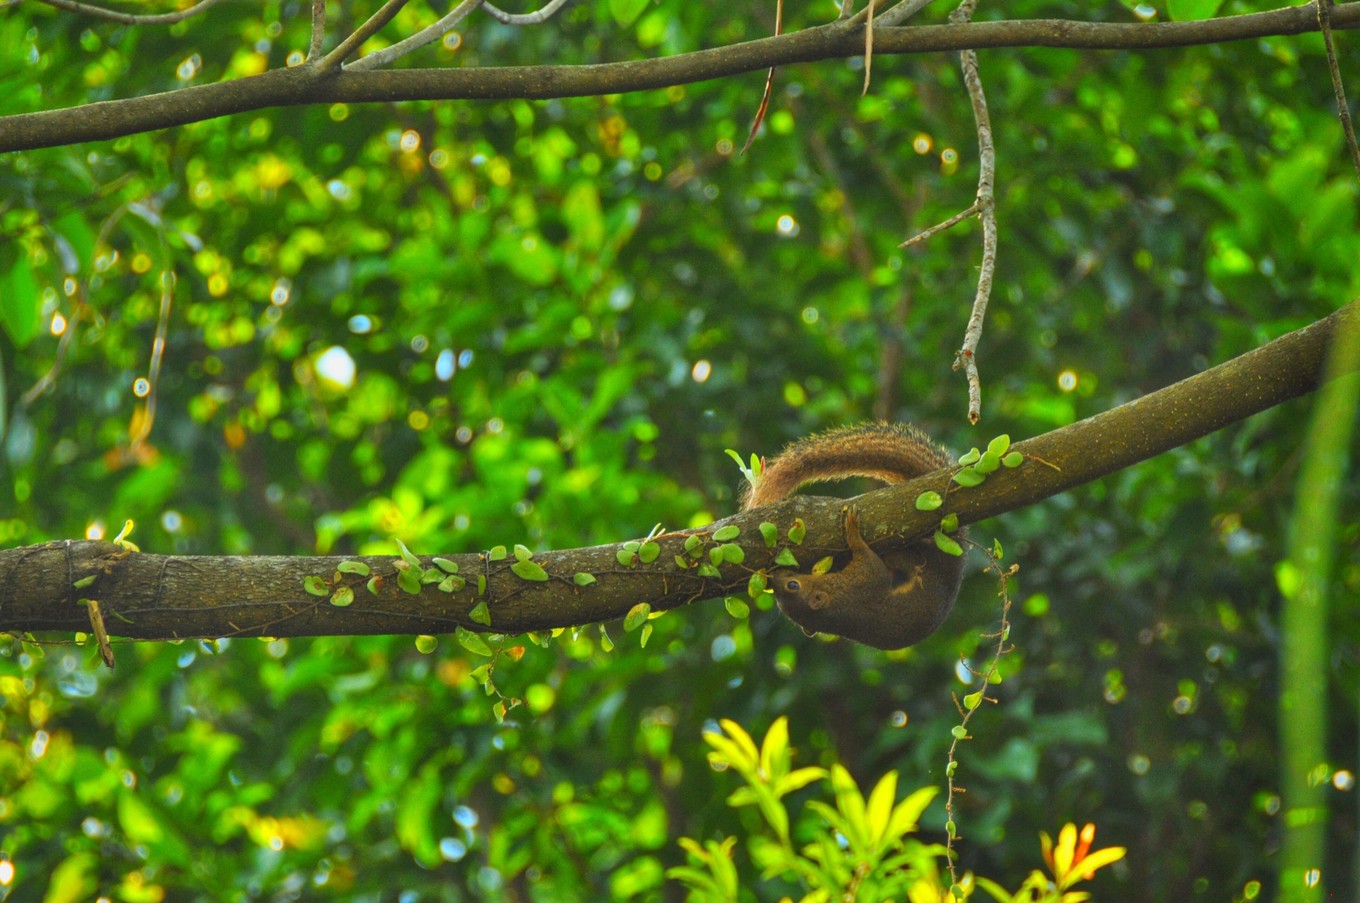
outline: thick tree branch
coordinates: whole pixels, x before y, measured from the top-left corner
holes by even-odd
[[[789,64],[863,55],[863,28],[834,23],[786,35],[657,59],[588,65],[344,72],[309,65],[226,82],[195,86],[165,93],[0,118],[0,152],[105,140],[263,108],[317,103],[519,98],[540,99],[634,92],[714,79]],[[1006,21],[875,29],[874,54],[903,54],[1030,46],[1099,50],[1148,50],[1317,31],[1319,25],[1313,8],[1304,6],[1196,22],[1114,24],[1051,20]],[[1329,19],[1333,30],[1360,28],[1360,2],[1333,7]]]
[[[164,639],[199,636],[263,635],[410,634],[449,632],[456,627],[513,633],[618,619],[641,600],[660,611],[727,594],[743,595],[752,570],[772,568],[776,551],[765,547],[757,525],[768,520],[779,526],[782,538],[796,516],[807,521],[807,540],[791,549],[805,565],[844,547],[840,524],[841,499],[801,496],[717,522],[706,529],[658,536],[659,554],[651,564],[620,564],[618,545],[539,553],[532,558],[552,577],[546,582],[527,581],[511,572],[511,561],[490,562],[480,555],[451,556],[467,586],[449,594],[427,585],[418,596],[398,589],[393,573],[394,557],[359,559],[387,579],[374,596],[357,576],[338,580],[355,588],[355,603],[341,608],[304,590],[305,577],[334,578],[340,557],[178,557],[126,552],[111,543],[60,542],[0,551],[0,631],[89,631],[91,615],[81,598],[97,599],[109,635]],[[1027,505],[1172,449],[1316,388],[1324,378],[1329,346],[1342,323],[1360,321],[1360,301],[1317,322],[1198,375],[1111,410],[1014,446],[1033,458],[1017,469],[994,472],[982,486],[949,492],[946,508],[967,524]],[[934,529],[939,513],[916,512],[913,501],[921,491],[949,486],[946,469],[913,481],[866,494],[854,500],[868,538],[883,550],[898,547]],[[723,525],[739,526],[745,561],[723,564],[717,577],[699,575],[697,567],[679,568],[675,556],[687,557],[686,538],[696,533],[706,538]],[[491,628],[477,625],[470,612],[481,600],[488,602]],[[581,588],[572,579],[576,573],[591,573],[597,582]],[[487,577],[486,596],[476,595],[477,576]]]

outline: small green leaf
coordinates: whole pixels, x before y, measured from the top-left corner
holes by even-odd
[[[704,540],[702,536],[698,534],[691,534],[685,539],[684,548],[686,552],[696,557],[696,550],[701,549],[704,544]]]
[[[348,586],[342,586],[337,588],[330,597],[330,603],[336,607],[346,607],[352,604],[354,600],[354,593],[352,587]]]
[[[624,619],[624,628],[626,632],[631,632],[646,621],[651,611],[651,607],[649,603],[645,602],[641,602],[634,605],[629,611]]]
[[[487,592],[488,587],[486,575],[480,573],[477,578],[477,594],[480,596],[485,596]]]
[[[614,644],[612,640],[604,626],[600,624],[600,645],[604,652],[612,652],[614,648]]]
[[[1004,558],[1004,552],[999,539],[994,539],[992,550],[993,556],[1000,560]]]
[[[981,703],[983,696],[983,691],[978,691],[973,693],[965,695],[963,700],[965,709],[970,710],[976,709]]]
[[[438,590],[445,593],[452,593],[460,591],[465,587],[466,583],[465,579],[460,576],[450,574],[438,583]]]
[[[935,546],[947,554],[957,557],[963,554],[962,546],[953,538],[942,532],[936,531],[934,535]]]
[[[806,536],[806,523],[800,518],[796,518],[793,524],[788,531],[789,540],[795,544],[801,544]]]
[[[415,641],[415,645],[418,651],[422,654],[430,654],[437,648],[437,639],[431,635],[419,635]]]
[[[784,548],[775,556],[775,564],[780,566],[791,567],[798,567],[799,563],[795,556],[790,549]]]
[[[724,560],[729,563],[736,564],[742,564],[745,559],[745,552],[742,547],[733,543],[727,543],[721,547],[724,551]]]
[[[494,652],[480,635],[460,626],[455,631],[455,638],[466,650],[476,655],[491,656]]]
[[[432,585],[440,583],[444,579],[445,575],[437,566],[422,570],[420,580],[423,585]]]
[[[775,547],[778,541],[778,528],[773,523],[766,521],[759,524],[759,529],[765,542],[766,548],[771,548]]]
[[[731,596],[724,597],[725,608],[732,617],[742,620],[748,619],[750,611],[749,606],[744,600]]]
[[[721,542],[726,542],[736,538],[740,533],[740,528],[735,525],[727,525],[714,533],[712,537],[714,541]]]
[[[943,499],[939,493],[933,490],[929,490],[918,495],[915,501],[915,509],[923,511],[929,511],[936,510],[941,507],[943,503]]]
[[[958,530],[959,526],[959,518],[957,513],[951,513],[944,516],[941,521],[940,528],[943,532],[952,533]]]
[[[1010,446],[1010,438],[1008,434],[1002,434],[989,441],[986,453],[998,458],[1006,454]]]
[[[468,617],[474,622],[483,626],[491,627],[491,617],[488,604],[486,600],[480,600],[469,612]]]
[[[750,576],[747,589],[748,596],[754,599],[759,596],[765,591],[767,584],[766,575],[762,572],[757,571]]]
[[[497,561],[504,560],[507,556],[507,548],[503,545],[496,545],[491,548],[487,554],[488,561]]]
[[[616,552],[616,559],[622,566],[631,568],[637,565],[637,557],[635,553],[625,547],[621,547]]]
[[[525,581],[544,582],[549,581],[549,576],[542,566],[530,559],[521,559],[511,566],[511,571]]]
[[[1000,461],[999,456],[994,455],[989,451],[982,456],[982,458],[972,467],[978,474],[988,474],[997,470],[1000,465]]]
[[[653,626],[650,622],[644,624],[640,636],[640,648],[645,648],[653,632]]]
[[[377,595],[383,583],[383,578],[376,576],[372,576],[365,584],[366,588],[370,594]]]
[[[1018,467],[1023,463],[1024,457],[1021,453],[1013,451],[1002,457],[1002,464],[1008,468],[1014,468]]]
[[[575,585],[583,587],[596,583],[596,577],[590,573],[582,572],[578,572],[573,575],[573,581]]]
[[[456,563],[446,558],[440,557],[436,557],[432,559],[432,564],[448,574],[457,574],[459,569]]]
[[[83,589],[92,585],[96,580],[99,575],[93,574],[79,579],[73,582],[72,586],[77,589]]]
[[[835,562],[832,556],[826,556],[815,563],[811,571],[812,575],[819,575],[827,573]]]
[[[421,568],[420,560],[415,556],[403,542],[398,537],[395,541],[399,549],[400,556],[411,568]]]
[[[965,739],[967,736],[966,728],[962,725],[955,725],[951,730],[951,735],[957,739]]]
[[[959,762],[955,761],[951,761],[947,764],[946,771],[946,776],[951,778],[956,774]]]
[[[699,565],[697,572],[699,576],[707,578],[717,579],[721,579],[721,574],[715,566],[709,563],[704,563]]]
[[[362,562],[349,560],[343,560],[337,566],[337,571],[344,574],[356,575],[362,577],[366,577],[370,575],[371,571],[370,567],[366,564]]]
[[[679,570],[687,570],[691,565],[690,561],[681,555],[678,554],[674,556],[674,562]]]
[[[965,466],[970,466],[978,461],[981,457],[981,453],[975,446],[958,459],[958,463]]]
[[[409,594],[418,595],[421,591],[421,584],[419,576],[416,571],[408,569],[399,572],[397,577],[398,587]]]
[[[972,469],[964,469],[955,473],[952,479],[961,486],[966,487],[972,487],[981,484],[985,478],[985,474],[980,473]]]
[[[654,541],[647,541],[642,543],[638,550],[638,557],[641,562],[647,564],[654,562],[659,556],[662,547]]]
[[[324,597],[330,595],[330,587],[326,580],[319,576],[311,575],[304,578],[304,588],[307,593],[316,596]]]
[[[726,560],[726,545],[711,547],[708,552],[709,561],[712,565],[720,567]]]
[[[533,554],[532,551],[522,544],[514,544],[513,551],[514,556],[518,562],[522,562],[530,560]]]

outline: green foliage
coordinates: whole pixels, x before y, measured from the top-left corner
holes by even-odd
[[[1143,54],[1000,48],[981,53],[999,158],[1000,269],[981,347],[985,434],[964,425],[964,386],[948,370],[976,275],[977,235],[970,225],[903,252],[901,238],[970,204],[977,185],[972,119],[953,55],[878,58],[867,98],[856,61],[782,67],[766,128],[745,157],[735,155],[758,102],[760,75],[621,96],[544,102],[357,104],[253,112],[155,134],[0,158],[0,544],[111,534],[132,518],[142,547],[167,553],[392,555],[395,535],[426,555],[612,544],[658,522],[695,528],[734,511],[738,478],[724,449],[776,450],[795,437],[881,412],[917,422],[954,449],[1044,432],[1226,359],[1360,295],[1354,175],[1346,168],[1317,36],[1294,36]],[[14,867],[10,899],[379,898],[403,891],[425,900],[660,898],[666,870],[701,852],[715,888],[746,888],[716,862],[747,868],[757,806],[721,807],[726,777],[703,767],[706,724],[786,722],[807,766],[938,783],[969,664],[984,658],[995,607],[991,583],[970,577],[951,620],[927,643],[890,656],[803,636],[771,611],[770,594],[695,605],[643,624],[615,647],[621,624],[514,639],[460,630],[428,654],[409,638],[330,638],[116,646],[116,672],[67,638],[0,639],[0,855]],[[964,746],[968,792],[956,813],[961,865],[1013,887],[1033,869],[1032,838],[1060,821],[1093,819],[1130,854],[1104,877],[1114,898],[1229,900],[1271,881],[1279,829],[1276,580],[1306,400],[998,522],[1021,584],[1000,699]],[[0,16],[0,115],[138,95],[280,67],[309,37],[302,10],[227,3],[183,26],[135,28],[26,2]],[[458,51],[434,44],[409,62],[421,66],[594,62],[684,52],[768,35],[769,21],[719,4],[578,2],[538,30],[470,22]],[[1340,604],[1329,617],[1330,655],[1308,665],[1327,678],[1331,762],[1355,762],[1358,621]],[[1335,597],[1360,596],[1360,486],[1338,485]],[[1355,822],[1335,771],[1326,876],[1338,900],[1356,896],[1342,858]],[[387,579],[415,592],[453,576],[433,566],[315,577],[319,597]],[[1005,16],[1132,18],[1133,2],[1098,9],[1024,0]],[[841,807],[829,789],[824,813],[788,801],[795,856]],[[133,383],[149,374],[167,279],[174,285],[152,415]],[[430,23],[430,8],[410,3],[377,41]],[[786,4],[789,31],[828,20],[834,8]],[[703,571],[720,539],[697,537],[682,557]],[[1194,19],[1205,4],[1153,5],[1140,11]],[[926,809],[919,838],[943,839],[944,817]],[[359,21],[380,4],[360,0],[332,18]]]
[[[702,843],[684,836],[678,842],[687,855],[687,864],[670,869],[667,874],[684,884],[692,901],[727,901],[750,898],[755,888],[790,887],[807,903],[840,899],[938,901],[970,898],[976,885],[1004,903],[1078,903],[1090,894],[1068,891],[1100,869],[1124,858],[1124,847],[1090,850],[1096,827],[1088,823],[1079,835],[1074,824],[1064,826],[1055,845],[1046,833],[1041,833],[1043,856],[1050,874],[1035,869],[1013,895],[997,882],[967,874],[958,885],[947,885],[947,848],[911,838],[938,789],[927,785],[897,801],[897,772],[889,771],[878,780],[867,799],[844,766],[793,768],[787,720],[775,719],[759,746],[740,725],[723,719],[720,731],[705,732],[704,739],[714,750],[707,756],[714,769],[734,771],[746,784],[728,795],[725,802],[733,808],[755,807],[762,825],[744,838],[730,837]],[[808,799],[803,810],[791,812],[784,798],[819,783],[827,799]],[[736,858],[739,850],[759,869],[760,881],[742,880]]]

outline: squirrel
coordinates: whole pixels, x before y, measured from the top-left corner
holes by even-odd
[[[964,557],[946,554],[929,539],[881,557],[861,537],[857,511],[851,507],[845,514],[844,531],[852,559],[839,570],[818,575],[798,574],[776,576],[772,588],[780,610],[810,635],[819,632],[837,635],[886,651],[916,644],[935,631],[952,609],[964,573]],[[897,484],[951,464],[950,456],[923,431],[904,423],[868,422],[836,429],[795,441],[763,466],[761,475],[745,491],[741,509],[748,510],[782,500],[804,483],[866,476]]]

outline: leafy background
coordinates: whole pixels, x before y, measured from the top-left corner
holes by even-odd
[[[958,450],[1003,432],[1027,437],[1109,408],[1317,318],[1358,293],[1355,177],[1347,168],[1318,36],[1136,54],[1008,49],[981,56],[999,153],[1000,266],[981,356],[987,395],[982,427],[965,425],[963,384],[949,369],[972,294],[979,251],[975,224],[902,252],[899,241],[972,202],[976,140],[955,57],[878,58],[867,97],[857,59],[781,69],[764,134],[739,156],[764,77],[573,101],[326,106],[248,113],[165,132],[0,158],[0,326],[4,411],[0,543],[15,545],[116,530],[131,517],[143,549],[184,554],[390,553],[392,536],[427,554],[516,542],[547,549],[608,542],[728,514],[740,477],[723,449],[768,452],[811,430],[879,414],[915,421]],[[892,655],[806,638],[768,609],[740,622],[712,602],[661,617],[645,650],[617,625],[590,629],[496,659],[496,685],[525,703],[500,724],[470,670],[482,663],[446,640],[428,656],[403,637],[119,645],[111,673],[85,647],[0,641],[0,857],[14,864],[13,899],[394,899],[674,899],[662,871],[682,859],[676,838],[742,834],[752,823],[722,804],[733,783],[707,766],[701,732],[727,717],[757,733],[786,714],[800,764],[843,762],[864,786],[894,767],[908,788],[941,782],[963,660],[977,664],[998,611],[991,582],[976,576],[944,629],[923,646]],[[1022,564],[1003,702],[981,714],[961,765],[963,865],[1013,885],[1037,863],[1037,832],[1089,820],[1130,855],[1094,886],[1114,897],[1223,900],[1270,888],[1278,839],[1276,582],[1309,400],[1304,399],[1075,492],[979,526]],[[304,3],[226,4],[178,26],[128,28],[24,3],[0,20],[0,114],[32,111],[252,75],[307,46]],[[435,44],[402,65],[564,64],[667,54],[769,35],[772,8],[613,0],[577,3],[542,28],[513,29],[475,18],[456,50]],[[1355,764],[1360,521],[1355,481],[1345,484],[1329,675],[1332,761]],[[1332,798],[1328,884],[1340,899],[1354,892],[1355,801],[1342,775]],[[175,287],[149,439],[128,442],[147,410],[132,388],[148,369],[166,277]],[[1187,11],[1022,0],[1005,15],[1126,21]],[[23,398],[58,357],[53,315],[70,316],[87,305],[49,393]],[[414,3],[383,34],[410,33],[432,14]],[[352,386],[318,363],[333,348],[354,362]],[[828,20],[833,8],[789,7],[790,29]],[[362,21],[372,3],[332,11],[336,26]],[[1354,40],[1339,34],[1343,71],[1358,71]],[[751,899],[778,899],[773,882],[746,890]]]

